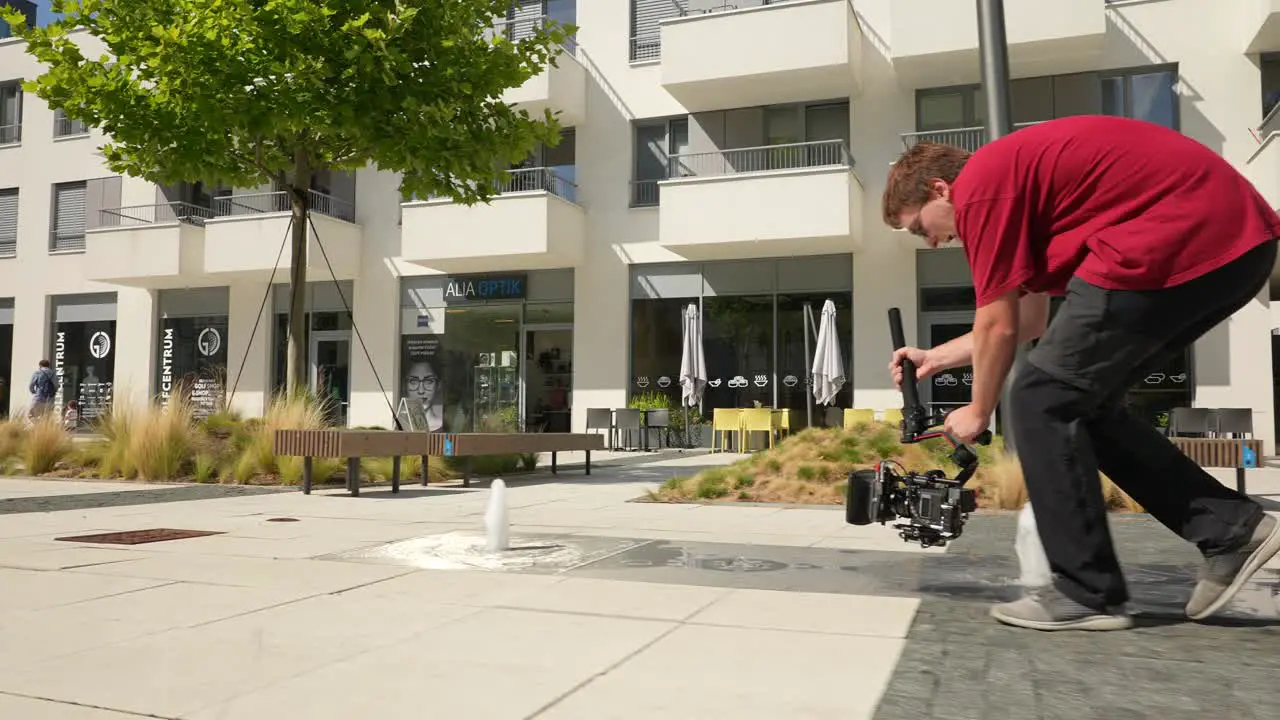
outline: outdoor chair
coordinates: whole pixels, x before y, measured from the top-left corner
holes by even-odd
[[[903,414],[901,409],[897,408],[891,408],[885,410],[883,414],[884,422],[897,426],[900,425],[903,419]]]
[[[714,408],[712,425],[713,439],[713,450],[725,451],[726,443],[724,439],[726,435],[731,436],[740,434],[741,425],[742,409],[736,408]]]
[[[645,420],[645,425],[646,431],[651,429],[658,430],[657,441],[655,445],[655,449],[663,447],[664,436],[666,439],[666,446],[670,447],[670,409],[654,409],[647,412]]]
[[[614,447],[613,411],[609,408],[591,408],[587,409],[586,426],[585,430],[589,433],[595,430],[605,430],[608,438],[608,446],[611,451]]]
[[[859,424],[870,423],[874,421],[874,411],[869,409],[857,409],[849,408],[843,410],[843,427],[846,429],[851,429]]]
[[[620,408],[614,411],[614,431],[618,433],[620,438],[619,447],[626,448],[633,448],[637,446],[627,442],[633,432],[639,435],[643,436],[645,432],[642,410],[630,408]]]
[[[1212,427],[1217,435],[1227,437],[1253,437],[1252,409],[1247,408],[1220,408],[1214,413],[1216,420]]]
[[[843,419],[848,410],[837,407],[826,407],[824,413],[822,422],[823,426],[830,428],[842,427],[844,423]]]
[[[1169,425],[1169,435],[1175,437],[1207,437],[1210,431],[1210,410],[1206,408],[1179,407],[1172,410]]]
[[[767,445],[771,450],[774,446],[774,431],[776,427],[775,414],[771,408],[748,408],[742,410],[741,421],[739,428],[739,448],[741,452],[746,452],[748,448],[748,439],[751,433],[764,432],[767,436]]]

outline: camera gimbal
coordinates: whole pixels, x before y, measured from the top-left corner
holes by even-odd
[[[977,470],[979,459],[977,453],[944,430],[930,430],[945,425],[945,413],[930,414],[919,400],[917,370],[913,362],[904,358],[902,390],[904,401],[900,443],[909,444],[933,438],[945,438],[953,448],[950,458],[960,469],[954,478],[947,478],[942,470],[929,470],[923,473],[908,471],[892,460],[882,459],[873,470],[856,470],[849,475],[846,493],[846,523],[862,525],[904,518],[908,521],[894,524],[905,542],[919,541],[922,546],[943,545],[961,535],[968,514],[976,509],[976,495],[973,490],[964,486]],[[891,308],[889,312],[890,330],[895,351],[906,346],[899,308]],[[987,430],[977,440],[978,444],[990,444],[992,434]]]

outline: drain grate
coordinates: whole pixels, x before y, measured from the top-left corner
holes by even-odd
[[[115,532],[78,536],[60,537],[54,539],[59,541],[127,545],[133,545],[223,534],[219,531],[206,531],[157,528],[153,529]]]
[[[282,517],[268,518],[266,522],[298,522],[298,518]]]

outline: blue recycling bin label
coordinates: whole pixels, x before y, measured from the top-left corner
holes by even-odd
[[[445,456],[454,456],[454,447],[452,438],[447,437],[444,439],[443,452]]]
[[[1250,447],[1247,446],[1243,448],[1242,465],[1245,468],[1257,468],[1257,460],[1255,451]]]

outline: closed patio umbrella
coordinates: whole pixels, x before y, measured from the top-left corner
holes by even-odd
[[[821,405],[833,403],[846,381],[836,322],[837,311],[832,300],[828,299],[824,304],[821,316],[812,368],[813,380],[813,393],[815,401]]]
[[[686,440],[689,438],[688,407],[700,404],[706,387],[707,377],[700,321],[697,306],[691,302],[684,313],[683,324],[682,359],[679,380],[681,388],[681,403],[684,409],[685,430]]]

